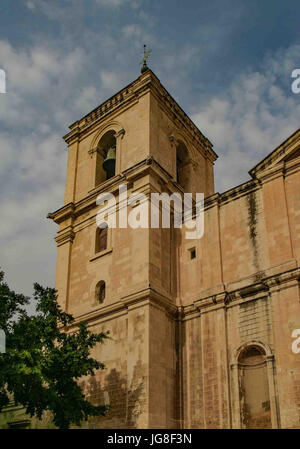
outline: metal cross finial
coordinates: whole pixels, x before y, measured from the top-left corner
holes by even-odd
[[[141,62],[142,66],[141,71],[141,73],[143,73],[148,69],[147,64],[147,60],[149,57],[152,51],[153,50],[150,50],[146,51],[146,46],[144,43],[144,56]]]

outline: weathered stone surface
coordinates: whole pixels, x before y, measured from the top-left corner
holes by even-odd
[[[106,364],[106,369],[90,379],[82,379],[83,388],[95,403],[110,403],[111,409],[107,417],[94,419],[83,425],[88,428],[163,428],[300,427],[300,355],[292,352],[291,331],[300,327],[299,265],[300,259],[300,129],[250,172],[253,179],[222,194],[214,193],[213,166],[216,157],[211,145],[170,96],[151,71],[147,71],[129,86],[103,105],[71,126],[71,131],[64,137],[69,145],[65,205],[50,216],[59,224],[58,236],[57,285],[62,306],[79,320],[87,321],[92,331],[110,330],[111,339],[95,350],[94,355]],[[107,252],[95,255],[96,215],[99,209],[95,199],[101,191],[118,192],[119,184],[127,184],[128,193],[142,192],[149,197],[151,192],[183,192],[176,180],[176,148],[183,142],[188,153],[184,180],[186,192],[205,194],[205,235],[199,240],[185,239],[185,229],[109,229]],[[109,129],[117,132],[117,168],[115,177],[95,187],[96,151],[98,142]],[[100,279],[106,283],[106,297],[102,305],[96,302],[95,289]],[[249,346],[256,357],[246,357]],[[262,369],[255,378],[251,369]],[[117,196],[117,208],[122,207]],[[191,258],[192,249],[197,256]]]

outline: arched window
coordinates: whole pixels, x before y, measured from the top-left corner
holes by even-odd
[[[262,347],[252,345],[246,347],[240,354],[238,358],[239,384],[239,391],[241,420],[242,426],[249,429],[254,428],[272,428],[272,423],[270,397],[268,375],[266,359],[266,354]]]
[[[97,228],[96,235],[96,246],[95,251],[96,253],[99,252],[106,250],[108,245],[108,228],[106,223],[105,223],[99,228]]]
[[[189,170],[187,166],[189,162],[188,151],[184,143],[180,142],[176,149],[176,180],[178,184],[180,184],[183,189],[186,189],[188,185],[189,181],[189,177],[190,175]]]
[[[116,143],[115,132],[114,130],[110,130],[103,135],[98,144],[97,148],[96,169],[95,184],[96,186],[100,184],[111,177],[115,176],[116,164]]]
[[[96,298],[96,302],[101,304],[104,302],[106,294],[106,288],[105,281],[102,280],[98,282],[96,286],[96,290],[95,294]]]

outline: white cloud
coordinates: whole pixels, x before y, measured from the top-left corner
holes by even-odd
[[[96,4],[100,5],[99,6],[111,8],[118,8],[122,6],[129,6],[135,9],[139,7],[142,2],[142,0],[95,0]]]
[[[249,71],[236,77],[232,84],[226,92],[210,99],[208,103],[193,114],[193,119],[203,133],[207,135],[212,141],[219,158],[216,164],[215,176],[217,189],[221,191],[235,186],[249,178],[247,172],[299,127],[300,107],[299,97],[291,92],[290,85],[290,74],[298,60],[300,49],[300,45],[294,45],[287,49],[282,49],[272,55],[268,55],[263,62],[259,71]]]
[[[36,6],[37,5],[33,2],[35,1],[27,1],[26,4],[27,8],[31,10],[31,11],[35,10]]]
[[[116,72],[103,70],[100,74],[101,83],[103,88],[109,90],[114,91],[112,90],[116,91],[120,90],[120,79],[117,73]]]
[[[91,4],[98,7],[99,17],[104,8],[113,10],[113,18],[110,23],[103,23],[97,28],[83,23],[83,13],[86,9],[86,0],[55,1],[33,0],[26,4],[35,14],[34,19],[40,14],[46,15],[38,23],[46,23],[46,31],[33,33],[31,40],[17,45],[0,39],[0,60],[6,70],[8,93],[0,96],[0,158],[0,199],[2,214],[0,224],[0,264],[5,270],[14,288],[30,293],[33,281],[54,285],[56,246],[53,240],[57,227],[45,218],[47,212],[57,209],[63,202],[66,162],[65,144],[60,137],[67,132],[67,126],[138,76],[143,42],[154,50],[149,63],[171,93],[185,101],[193,92],[191,77],[193,65],[205,52],[213,53],[231,38],[227,21],[219,31],[219,22],[214,19],[212,33],[210,24],[205,25],[206,37],[205,44],[184,40],[179,44],[158,33],[154,33],[147,15],[142,19],[141,9],[118,21],[116,8],[134,7],[143,3],[130,0],[91,0]],[[225,94],[211,98],[204,106],[194,109],[193,118],[213,142],[220,157],[217,163],[216,176],[219,190],[235,185],[245,178],[248,170],[294,130],[299,116],[299,96],[290,95],[281,83],[299,51],[292,47],[267,58],[258,71],[248,71],[238,77]],[[53,20],[53,31],[49,33],[47,19]]]
[[[56,224],[46,219],[47,213],[61,207],[63,203],[66,165],[66,146],[61,137],[68,131],[67,126],[93,108],[125,83],[123,79],[125,71],[111,70],[98,70],[98,64],[94,60],[111,61],[111,54],[118,46],[117,39],[103,32],[92,34],[89,29],[82,37],[81,46],[56,45],[62,42],[51,39],[16,47],[7,41],[0,40],[0,60],[7,75],[7,94],[0,95],[0,207],[3,212],[0,223],[0,267],[5,270],[7,277],[13,288],[31,294],[33,282],[38,281],[46,285],[54,285],[56,252],[56,245],[53,239],[56,232]],[[89,47],[91,41],[102,41],[101,49]]]
[[[51,77],[59,78],[68,76],[74,72],[74,67],[80,67],[83,62],[83,54],[81,50],[77,48],[65,55],[63,51],[55,51],[49,48],[37,46],[32,47],[28,50],[17,50],[11,46],[10,42],[0,41],[0,59],[7,74],[7,83],[11,92],[19,88],[24,94],[24,90],[35,92],[39,89],[46,88],[51,82]]]
[[[0,58],[6,70],[8,81],[7,94],[0,96],[0,118],[2,129],[0,133],[0,198],[1,208],[4,212],[0,224],[0,244],[1,250],[0,267],[6,271],[8,279],[14,287],[28,294],[32,292],[32,285],[35,280],[47,284],[54,284],[56,246],[53,240],[56,226],[45,218],[47,213],[60,207],[63,202],[66,161],[66,146],[57,130],[62,129],[66,123],[70,122],[70,109],[77,111],[88,101],[86,92],[84,101],[82,95],[71,96],[79,78],[74,67],[82,67],[83,55],[77,48],[65,55],[63,50],[49,50],[46,45],[33,46],[28,49],[17,50],[8,42],[0,41]],[[60,83],[64,84],[65,89],[59,89],[59,93],[55,90]]]
[[[97,106],[98,106],[99,100],[98,95],[99,97],[99,93],[97,90],[94,86],[86,86],[88,87],[83,87],[79,92],[75,102],[76,109],[81,111],[81,112],[83,116],[85,112],[88,112]]]
[[[142,29],[139,25],[135,24],[127,24],[126,26],[122,27],[122,32],[125,38],[136,38],[136,37],[140,38],[143,33]]]
[[[110,7],[115,8],[120,6],[126,2],[126,0],[95,0],[96,2],[99,6]]]
[[[60,0],[57,2],[54,0],[49,1],[45,0],[30,0],[25,2],[25,6],[31,11],[34,12],[38,11],[48,17],[48,18],[53,20],[58,19],[63,19],[64,13],[64,7],[71,7],[74,14],[74,8],[80,7],[80,2],[85,8],[88,2],[95,5],[96,7],[114,10],[123,7],[129,7],[136,11],[142,4],[143,0]]]

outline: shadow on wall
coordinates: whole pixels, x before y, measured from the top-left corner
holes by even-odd
[[[131,384],[127,389],[127,380],[115,368],[110,370],[109,374],[105,377],[104,382],[96,375],[81,383],[81,387],[90,400],[95,405],[102,405],[106,403],[111,406],[105,417],[100,417],[90,418],[89,421],[82,426],[90,429],[105,428],[137,428],[137,423],[139,416],[145,412],[146,398],[144,388],[144,378],[143,374],[145,370],[140,360],[136,363]]]

